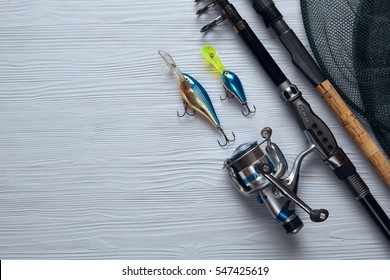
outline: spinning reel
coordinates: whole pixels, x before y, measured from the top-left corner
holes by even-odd
[[[303,223],[299,217],[295,212],[295,203],[310,215],[310,219],[314,222],[322,222],[326,220],[329,214],[326,209],[312,209],[297,196],[297,185],[301,164],[305,156],[306,156],[316,149],[315,144],[312,144],[298,155],[294,162],[291,172],[288,175],[288,167],[287,162],[283,154],[276,144],[271,142],[271,136],[272,132],[271,128],[267,127],[261,131],[261,135],[265,140],[259,143],[258,141],[249,142],[241,145],[235,150],[232,156],[225,161],[224,168],[228,171],[230,179],[239,192],[246,196],[257,195],[258,202],[265,204],[271,214],[277,222],[281,223],[288,234],[295,234],[303,227]]]

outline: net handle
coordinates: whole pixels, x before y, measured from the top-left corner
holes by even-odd
[[[388,159],[375,143],[359,121],[340,96],[329,80],[325,80],[315,88],[322,98],[333,111],[348,133],[364,155],[370,162],[374,169],[390,189],[390,163]]]

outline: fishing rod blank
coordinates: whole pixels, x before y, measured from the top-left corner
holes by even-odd
[[[376,144],[370,136],[363,126],[352,112],[331,83],[324,75],[312,57],[292,29],[287,24],[284,20],[282,15],[275,5],[274,1],[270,0],[251,0],[254,8],[258,14],[262,17],[267,28],[272,28],[290,54],[293,62],[312,84],[320,95],[336,115],[339,120],[362,152],[372,165],[375,170],[390,189],[390,162],[386,156]]]

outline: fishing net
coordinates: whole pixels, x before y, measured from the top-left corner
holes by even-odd
[[[300,0],[303,19],[307,36],[314,55],[321,69],[351,109],[367,121],[370,125],[378,141],[388,156],[390,156],[390,30],[390,0]]]

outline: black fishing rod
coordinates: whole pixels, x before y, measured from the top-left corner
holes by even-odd
[[[369,160],[375,170],[390,189],[390,162],[373,140],[356,117],[348,107],[329,80],[325,76],[312,57],[294,32],[283,19],[283,16],[277,8],[273,0],[251,0],[253,8],[262,17],[267,28],[271,28],[277,35],[290,54],[293,62],[311,83],[316,89],[319,94],[333,111],[337,117],[366,158]]]
[[[211,0],[213,1],[197,12],[198,16],[214,6],[218,6],[222,14],[212,22],[201,29],[201,33],[209,30],[226,19],[231,23],[235,30],[245,42],[252,52],[279,90],[282,101],[292,109],[309,143],[315,146],[316,150],[320,153],[325,164],[329,166],[337,177],[349,188],[355,198],[361,202],[369,214],[390,241],[390,220],[386,214],[371,193],[368,187],[358,173],[355,167],[351,161],[341,148],[337,144],[336,140],[328,126],[314,113],[310,105],[302,96],[302,94],[295,85],[290,82],[252,30],[246,21],[242,18],[233,5],[226,0]],[[196,3],[201,0],[195,0]]]

